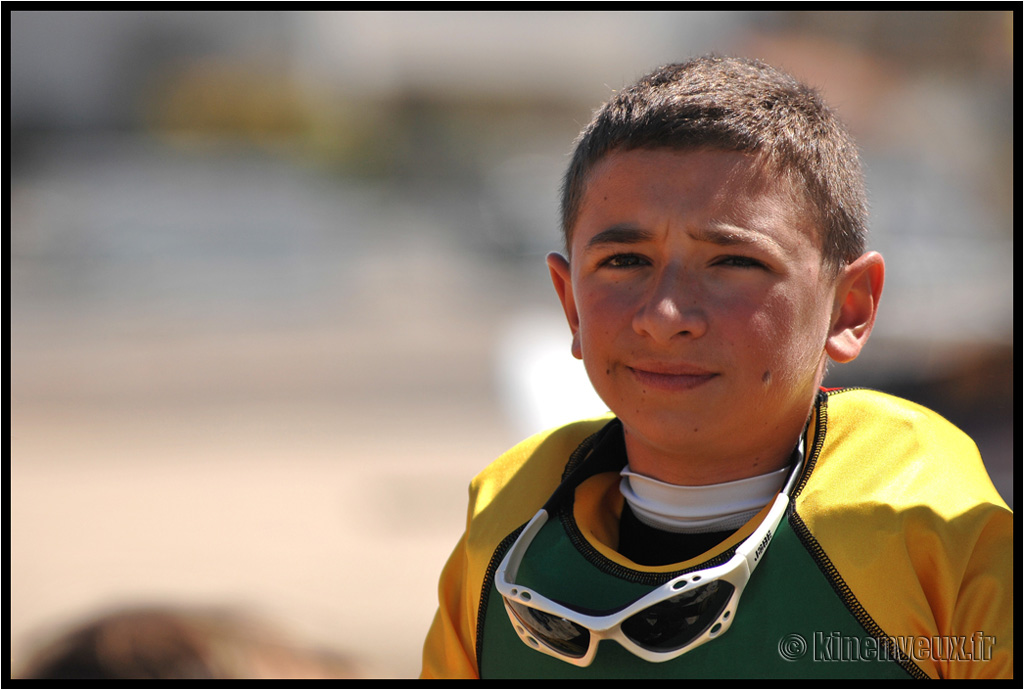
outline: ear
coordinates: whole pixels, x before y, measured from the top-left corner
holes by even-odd
[[[868,252],[844,267],[837,278],[831,328],[826,343],[825,349],[829,357],[836,362],[845,363],[854,360],[860,353],[867,341],[874,324],[884,281],[884,259],[876,252]]]
[[[547,255],[547,263],[555,290],[558,295],[573,336],[571,348],[573,356],[582,360],[582,352],[579,334],[579,318],[574,299],[569,261],[563,256],[555,251]]]

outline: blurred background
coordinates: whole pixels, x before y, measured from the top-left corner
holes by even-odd
[[[827,384],[879,387],[935,408],[975,437],[1001,495],[1013,505],[1014,286],[1014,14],[1010,12],[43,12],[9,11],[10,228],[7,247],[10,362],[10,653],[13,666],[62,627],[122,605],[231,605],[266,616],[303,639],[351,654],[374,676],[414,677],[436,602],[436,580],[464,525],[467,481],[490,460],[526,434],[601,409],[576,361],[542,257],[558,247],[557,186],[576,133],[611,92],[659,65],[710,51],[764,58],[819,87],[852,128],[863,150],[872,202],[872,246],[887,256],[887,282],[879,321],[866,353],[856,363],[832,369]]]

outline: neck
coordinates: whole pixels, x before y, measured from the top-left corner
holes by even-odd
[[[635,472],[669,484],[688,486],[701,486],[729,482],[766,474],[788,466],[792,453],[799,440],[802,429],[790,439],[788,434],[784,441],[734,453],[717,453],[706,444],[702,446],[700,453],[683,452],[652,447],[625,429],[625,444],[630,469]]]

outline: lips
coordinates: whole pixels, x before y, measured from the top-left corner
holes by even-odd
[[[661,363],[639,363],[627,367],[637,381],[649,388],[671,391],[682,391],[695,389],[708,383],[717,378],[719,374],[701,367],[687,364]]]

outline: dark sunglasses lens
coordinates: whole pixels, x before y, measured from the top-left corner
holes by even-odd
[[[589,648],[590,640],[589,630],[561,617],[543,612],[506,599],[507,605],[529,634],[553,649],[569,657],[580,658],[584,656]]]
[[[630,639],[646,649],[657,652],[667,652],[680,649],[698,637],[714,623],[728,604],[734,590],[733,585],[722,581],[712,581],[706,585],[689,591],[656,604],[626,619],[621,626],[623,633]]]

